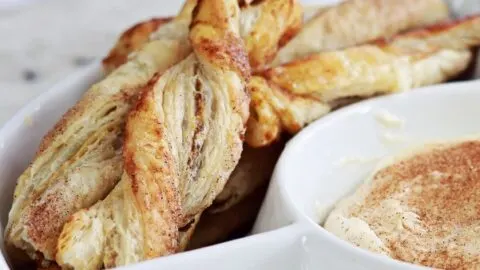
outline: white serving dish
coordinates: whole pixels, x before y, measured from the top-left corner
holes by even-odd
[[[316,224],[318,217],[315,210],[315,202],[331,205],[354,188],[375,167],[375,162],[360,162],[341,165],[340,161],[346,157],[372,158],[394,153],[409,144],[436,139],[443,139],[478,133],[480,129],[480,122],[475,120],[480,113],[480,80],[463,83],[454,83],[424,88],[405,93],[373,99],[350,106],[332,113],[310,125],[289,142],[277,165],[267,197],[253,231],[255,235],[215,246],[153,260],[125,267],[125,269],[186,269],[194,265],[200,269],[370,269],[420,269],[416,267],[359,249],[335,237]],[[16,178],[28,164],[34,153],[41,138],[70,106],[74,104],[88,86],[102,77],[100,66],[96,64],[61,83],[23,108],[0,131],[0,218],[2,232],[6,222]],[[396,131],[408,139],[404,142],[389,144],[384,142],[381,135],[388,130],[378,123],[376,113],[386,110],[406,120],[404,128]],[[0,256],[0,269],[8,269],[6,257]],[[0,234],[0,239],[3,253],[3,240]]]
[[[277,270],[304,269],[337,269],[341,270],[360,269],[423,269],[416,266],[395,261],[357,248],[335,237],[316,224],[318,219],[315,207],[316,202],[329,206],[353,189],[375,167],[375,162],[354,162],[341,166],[342,158],[374,158],[394,153],[407,145],[429,140],[451,138],[480,132],[480,124],[474,117],[480,114],[480,106],[476,103],[480,98],[480,80],[466,83],[447,84],[419,89],[411,92],[374,99],[347,107],[330,114],[309,126],[289,142],[277,165],[267,196],[253,231],[252,236],[210,247],[140,263],[122,268],[131,270],[162,269],[189,269],[193,266],[199,269],[219,270],[228,269],[273,269]],[[33,156],[41,139],[67,109],[73,105],[88,87],[102,76],[100,65],[94,64],[60,83],[21,109],[0,131],[0,244],[0,270],[9,269],[3,246],[3,229],[6,223],[16,179],[28,164]],[[386,144],[382,137],[382,132],[391,132],[380,125],[376,119],[376,113],[384,109],[401,117],[406,121],[405,128],[395,131],[408,139],[404,142]],[[304,0],[303,3],[325,5],[334,3],[338,0]]]

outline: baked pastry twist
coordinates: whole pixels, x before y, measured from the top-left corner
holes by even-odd
[[[336,6],[321,10],[310,20],[304,25],[299,33],[279,51],[272,63],[272,66],[277,66],[305,56],[323,51],[340,49],[365,43],[383,37],[390,37],[401,31],[432,24],[448,19],[449,13],[447,5],[441,0],[348,0]]]
[[[221,190],[240,157],[242,150],[242,140],[248,115],[249,99],[245,88],[250,72],[247,55],[239,34],[239,8],[236,0],[205,0],[199,2],[194,11],[194,18],[190,27],[189,39],[194,52],[184,60],[152,80],[145,88],[142,97],[127,119],[123,157],[125,165],[122,179],[106,199],[85,210],[77,212],[65,225],[58,243],[57,262],[62,266],[77,269],[97,269],[128,264],[177,252],[179,245],[179,230],[188,225],[211,203]]]
[[[13,203],[5,232],[6,245],[26,250],[31,257],[37,257],[37,251],[47,260],[54,260],[58,237],[64,224],[70,215],[83,208],[89,207],[107,195],[120,179],[123,165],[121,160],[122,136],[125,117],[138,93],[156,72],[162,72],[188,55],[190,47],[187,41],[188,25],[185,26],[184,36],[178,35],[176,39],[163,39],[150,42],[144,46],[126,63],[121,66],[104,79],[90,88],[76,105],[69,110],[43,140],[35,157],[31,164],[19,178],[15,190]],[[168,23],[174,25],[184,25],[184,18]]]
[[[408,33],[399,35],[389,40],[380,40],[367,45],[340,50],[317,53],[305,58],[266,70],[253,77],[249,84],[251,95],[251,116],[248,123],[246,140],[250,145],[258,147],[267,145],[275,141],[283,130],[293,133],[298,132],[302,127],[329,112],[339,99],[353,97],[367,97],[378,94],[384,94],[442,82],[454,77],[466,69],[471,58],[469,48],[480,44],[480,17],[477,16],[458,21],[436,25]]]

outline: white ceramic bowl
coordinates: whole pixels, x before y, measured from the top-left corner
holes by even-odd
[[[480,114],[480,80],[467,82],[443,84],[410,91],[405,93],[381,97],[358,103],[332,113],[310,125],[288,143],[278,162],[265,200],[254,229],[255,234],[277,229],[264,235],[278,239],[289,230],[303,238],[303,263],[307,269],[366,269],[370,270],[393,269],[422,269],[420,267],[404,263],[360,249],[332,235],[317,224],[319,220],[318,205],[325,209],[331,208],[337,201],[354,190],[372,171],[382,157],[393,155],[405,148],[429,142],[446,140],[480,134],[480,123],[477,119]],[[405,121],[403,127],[389,127],[381,122],[386,112]]]

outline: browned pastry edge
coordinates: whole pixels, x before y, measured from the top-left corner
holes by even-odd
[[[135,51],[141,48],[149,39],[150,34],[160,27],[166,23],[171,21],[173,19],[170,17],[163,18],[153,18],[149,20],[140,22],[134,25],[121,34],[119,38],[114,46],[107,55],[102,61],[103,66],[106,72],[109,73],[124,63],[127,62],[128,56],[131,52]]]
[[[284,32],[278,43],[278,49],[286,45],[300,30],[303,24],[303,20],[302,16],[295,16],[295,15],[291,17],[291,21],[289,24],[289,26]],[[291,0],[291,6],[292,4],[294,10],[293,14],[299,14],[303,13],[303,10],[301,10],[301,6],[295,3],[296,0]],[[270,60],[270,61],[273,60],[274,55]]]
[[[451,20],[444,21],[424,27],[413,29],[409,31],[400,33],[395,35],[391,37],[384,38],[380,38],[370,42],[372,44],[381,46],[385,46],[395,40],[400,39],[406,38],[425,39],[431,38],[433,36],[445,33],[449,31],[453,31],[458,28],[468,25],[469,23],[473,23],[477,20],[480,20],[480,14],[473,15],[467,16],[463,18]]]
[[[137,206],[143,214],[142,218],[145,226],[149,225],[145,232],[144,241],[149,244],[149,240],[161,240],[168,255],[176,252],[179,246],[179,235],[177,223],[181,217],[180,196],[172,178],[174,165],[172,158],[165,153],[164,144],[158,143],[165,139],[165,135],[155,116],[150,112],[155,111],[154,96],[154,88],[161,75],[157,73],[145,87],[138,102],[129,112],[125,127],[125,143],[123,149],[124,172],[129,176],[132,193]],[[150,258],[156,257],[158,250],[146,248],[145,257]],[[137,133],[141,127],[144,134],[156,137],[145,138]],[[160,173],[164,176],[162,184],[155,184]],[[152,154],[156,157],[162,157],[161,161],[149,159]],[[166,205],[167,207],[162,211],[151,211],[156,208],[160,209]],[[161,213],[162,220],[154,215]],[[159,225],[160,219],[166,226]],[[140,141],[132,143],[133,142],[135,137]],[[153,139],[152,143],[145,141],[149,139]]]
[[[218,66],[224,66],[233,67],[242,76],[244,80],[248,80],[250,77],[250,66],[248,63],[248,58],[243,47],[243,43],[242,40],[228,32],[224,39],[215,41],[203,39],[197,40],[198,47],[196,47],[196,51],[204,55]],[[191,24],[191,28],[203,22],[195,21]]]
[[[284,0],[282,1],[268,0],[254,2],[249,8],[260,9],[260,14],[256,21],[247,33],[243,33],[242,37],[246,44],[249,55],[249,60],[253,70],[262,70],[266,68],[275,57],[279,49],[292,39],[300,29],[303,24],[303,8],[296,0]],[[250,10],[247,9],[244,11],[248,14]]]

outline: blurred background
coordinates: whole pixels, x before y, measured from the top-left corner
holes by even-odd
[[[0,127],[4,124],[21,106],[69,74],[104,56],[113,45],[118,35],[126,28],[141,20],[147,19],[154,16],[163,16],[175,14],[183,1],[179,0],[118,0],[112,1],[98,0],[0,0]]]
[[[116,40],[121,32],[136,22],[156,16],[166,16],[175,14],[182,4],[184,0],[116,0],[112,1],[102,0],[0,0],[0,127],[22,106],[27,102],[61,80],[69,74],[103,57]],[[456,15],[480,12],[480,0],[446,0]],[[319,0],[299,0],[306,5],[316,4]]]

